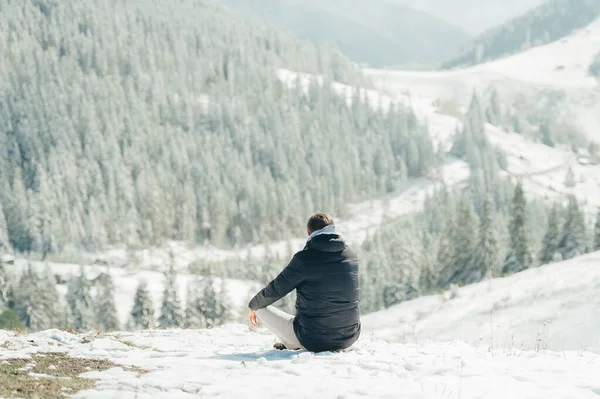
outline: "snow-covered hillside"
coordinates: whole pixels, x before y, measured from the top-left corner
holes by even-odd
[[[379,338],[395,342],[423,344],[456,340],[464,341],[482,350],[501,348],[535,349],[539,347],[557,351],[569,350],[574,351],[587,350],[600,353],[600,294],[600,252],[563,262],[529,270],[506,278],[491,280],[457,289],[455,298],[451,293],[420,298],[364,317],[365,332]]]
[[[527,96],[534,101],[542,101],[542,97],[550,91],[563,95],[562,117],[570,122],[574,123],[593,140],[600,142],[600,92],[597,80],[588,75],[588,69],[595,56],[600,50],[600,18],[588,26],[559,41],[537,47],[512,56],[460,70],[433,72],[422,72],[366,69],[367,75],[371,77],[377,87],[392,97],[399,94],[423,101],[433,101],[438,99],[457,100],[466,103],[474,90],[481,92],[493,84],[504,98],[519,95]]]
[[[56,368],[49,364],[47,373],[30,371],[35,367],[31,356],[52,352],[44,357],[45,363],[52,363],[52,356],[61,351],[73,358],[103,359],[112,362],[105,371],[90,371],[81,376],[98,380],[95,387],[76,393],[75,398],[117,398],[121,399],[222,397],[231,398],[395,398],[518,399],[522,398],[591,399],[600,396],[600,362],[595,354],[584,352],[561,352],[505,350],[483,350],[458,342],[430,344],[424,343],[390,344],[364,336],[349,350],[339,353],[312,353],[301,351],[272,351],[273,336],[265,331],[250,332],[247,326],[231,325],[212,330],[190,331],[150,331],[104,335],[74,335],[57,329],[21,337],[0,331],[0,363],[9,368],[15,358],[29,359],[17,372],[21,381],[30,381],[30,387],[41,381],[56,378]]]

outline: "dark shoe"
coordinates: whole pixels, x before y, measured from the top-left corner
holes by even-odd
[[[285,350],[287,349],[285,345],[281,343],[275,343],[273,346],[274,349],[277,350]]]

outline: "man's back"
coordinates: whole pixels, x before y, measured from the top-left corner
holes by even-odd
[[[307,226],[308,240],[304,249],[296,254],[285,269],[263,289],[256,294],[249,303],[249,320],[254,325],[258,324],[257,317],[272,331],[276,333],[286,348],[298,349],[303,348],[315,352],[347,349],[358,339],[361,331],[359,304],[359,269],[357,256],[345,243],[343,239],[337,232],[332,218],[328,214],[318,213],[310,217]],[[296,316],[289,315],[270,306],[295,289],[297,290]]]
[[[303,281],[297,286],[296,317],[294,321],[294,329],[298,338],[305,348],[312,351],[333,350],[344,349],[352,345],[360,335],[359,290],[358,260],[355,252],[348,248],[341,237],[337,234],[323,234],[313,237],[308,241],[304,250],[297,253],[294,258],[298,261],[298,267],[303,275]]]

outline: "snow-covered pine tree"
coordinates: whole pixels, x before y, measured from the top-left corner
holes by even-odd
[[[561,253],[563,260],[571,259],[587,252],[587,239],[584,215],[579,209],[579,207],[576,197],[571,195],[569,198],[565,222],[563,226],[557,250]]]
[[[440,272],[438,276],[437,287],[443,289],[447,288],[449,284],[447,280],[447,275],[443,272],[450,269],[457,250],[454,245],[455,245],[454,238],[456,230],[457,229],[455,220],[450,215],[446,226],[442,232],[439,239],[437,255],[436,259]]]
[[[148,329],[154,327],[154,310],[152,300],[149,293],[147,283],[146,281],[141,281],[137,287],[134,299],[134,304],[131,311],[131,325],[133,329]]]
[[[552,137],[552,133],[549,124],[547,120],[544,120],[540,126],[540,130],[542,137],[542,143],[547,146],[552,147],[556,146]]]
[[[42,292],[40,293],[42,303],[49,321],[49,328],[56,328],[60,326],[63,314],[62,302],[58,290],[57,290],[55,277],[49,265],[45,265],[44,271],[41,282]]]
[[[198,280],[188,282],[187,290],[184,328],[189,329],[199,329],[206,328],[206,321],[202,309],[200,286],[201,286]]]
[[[475,283],[493,275],[499,268],[500,260],[498,237],[495,227],[492,200],[487,197],[484,201],[481,220],[480,220],[478,244],[475,249],[470,283]]]
[[[1,259],[0,260],[0,312],[8,307],[8,297],[9,283],[8,278],[5,267]]]
[[[477,217],[474,211],[471,197],[465,194],[461,199],[457,209],[456,224],[454,234],[450,238],[454,252],[450,265],[441,271],[440,278],[443,283],[443,288],[447,288],[450,284],[468,284],[474,282],[477,278],[478,272],[473,269],[473,264],[475,248],[477,241]]]
[[[97,328],[103,331],[113,331],[118,329],[119,325],[115,303],[115,293],[114,284],[109,269],[105,273],[101,274],[98,280],[98,284],[96,298],[96,306],[95,306],[97,321]]]
[[[15,298],[15,311],[24,326],[30,330],[37,331],[48,329],[52,327],[52,321],[47,311],[47,306],[44,302],[42,296],[42,290],[46,287],[43,287],[41,279],[30,264],[26,271],[23,274],[19,282],[19,286]]]
[[[600,211],[599,209],[596,219],[594,237],[594,250],[596,251],[600,251]]]
[[[227,281],[221,277],[219,285],[219,289],[216,297],[217,301],[216,305],[215,326],[226,324],[232,317],[230,309],[231,309],[231,305],[229,299],[228,300]]]
[[[72,277],[68,284],[68,288],[66,298],[70,314],[70,320],[72,324],[69,327],[77,331],[84,331],[93,328],[94,315],[93,310],[93,304],[91,292],[90,283],[86,276],[84,267],[80,265],[80,271],[79,275]]]
[[[161,328],[177,328],[182,326],[183,322],[183,314],[180,301],[177,290],[176,274],[173,261],[165,274],[165,283],[162,301],[161,312],[158,321]]]
[[[8,234],[8,227],[1,201],[0,202],[0,255],[7,252],[10,252],[10,246]]]
[[[559,226],[557,205],[555,203],[550,212],[548,222],[548,227],[542,243],[542,248],[539,256],[541,264],[547,264],[553,262],[555,254],[556,254],[559,242]]]
[[[567,188],[572,188],[576,185],[574,173],[572,167],[569,167],[566,174],[564,183]]]
[[[501,123],[502,119],[502,112],[500,106],[500,101],[498,92],[496,88],[494,88],[491,95],[490,100],[490,104],[486,112],[486,118],[489,123],[497,126]]]
[[[533,260],[530,248],[526,209],[527,205],[521,181],[516,185],[511,212],[511,218],[509,226],[510,243],[508,251],[502,271],[504,275],[516,273],[527,269],[532,266]]]
[[[216,325],[217,315],[217,294],[215,288],[215,283],[212,277],[209,276],[202,279],[200,283],[200,296],[199,305],[206,321],[206,328],[211,328]]]

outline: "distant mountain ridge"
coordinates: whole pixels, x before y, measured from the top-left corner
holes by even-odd
[[[527,49],[559,40],[569,35],[575,30],[586,26],[593,22],[600,14],[600,0],[553,0],[542,5],[521,16],[510,21],[498,27],[491,29],[479,36],[469,45],[457,54],[446,61],[441,65],[441,69],[450,69],[470,66],[500,58],[505,56],[514,54]]]
[[[500,25],[513,18],[517,17],[542,4],[549,0],[392,0],[397,3],[405,5],[428,13],[456,26],[460,27],[471,34],[478,35],[486,31],[492,27]]]
[[[434,66],[454,53],[469,40],[470,36],[463,30],[425,12],[383,0],[375,0],[368,3],[364,0],[332,0],[326,1],[308,0],[304,1],[290,0],[209,0],[213,3],[223,6],[231,11],[260,18],[290,30],[297,35],[318,44],[331,43],[352,60],[375,67],[419,67]]]

